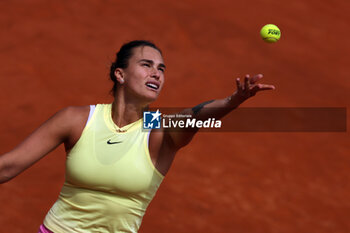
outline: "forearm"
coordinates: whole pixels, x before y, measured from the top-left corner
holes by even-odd
[[[0,156],[0,184],[3,183],[7,182],[8,181],[12,178],[9,173],[9,169],[7,168],[9,168],[8,163],[7,165],[5,158],[6,160],[6,154]]]
[[[192,115],[192,117],[201,120],[205,120],[209,118],[221,119],[223,117],[239,106],[244,100],[240,98],[235,94],[223,99],[212,100],[210,101],[204,102],[192,108],[185,109],[180,113],[187,115]],[[180,148],[185,146],[191,141],[193,137],[200,128],[187,128],[183,130],[178,130],[182,128],[179,128],[175,131],[169,130],[168,132],[173,143],[175,148]]]
[[[238,77],[236,80],[237,89],[234,94],[226,98],[222,99],[208,101],[200,104],[190,109],[185,109],[182,113],[189,115],[199,120],[206,120],[210,118],[220,119],[235,109],[246,100],[251,97],[255,95],[257,92],[265,90],[272,90],[276,88],[272,85],[264,84],[257,84],[257,81],[263,77],[260,73],[251,78],[248,74],[247,76],[246,74],[243,85]],[[174,148],[180,148],[188,144],[192,139],[195,134],[199,128],[193,128],[181,130],[181,129],[175,132],[171,131],[168,131],[173,142]]]
[[[236,108],[242,103],[244,102],[244,99],[239,97],[235,92],[234,94],[226,98],[222,99],[213,100],[202,103],[194,107],[190,110],[194,118],[201,119],[201,120],[211,118],[220,119],[229,113]],[[189,113],[189,110],[185,110],[188,111]]]

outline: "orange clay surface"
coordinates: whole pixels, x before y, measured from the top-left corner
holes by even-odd
[[[264,73],[264,83],[274,84],[277,90],[261,93],[244,103],[242,107],[345,107],[350,108],[349,53],[349,12],[350,4],[348,0],[317,1],[258,0],[242,1],[217,0],[169,1],[154,0],[144,1],[79,0],[75,1],[14,0],[0,2],[0,119],[0,154],[10,151],[44,121],[57,111],[69,105],[83,105],[112,102],[109,91],[113,84],[108,80],[109,66],[120,46],[125,42],[136,39],[148,39],[154,41],[163,51],[167,67],[165,88],[153,106],[172,107],[189,107],[210,99],[227,97],[235,90],[234,78],[257,73]],[[275,233],[350,232],[350,165],[349,132],[296,133],[278,132],[252,133],[230,132],[226,133],[199,133],[188,147],[181,150],[145,216],[140,232],[192,233],[196,232]],[[62,146],[11,181],[0,185],[0,233],[36,232],[47,212],[57,198],[64,179],[65,152]],[[276,24],[282,31],[281,40],[274,44],[264,43],[259,34],[260,28],[267,23]]]

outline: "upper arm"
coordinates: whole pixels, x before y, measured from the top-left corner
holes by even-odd
[[[149,148],[152,161],[158,170],[164,175],[166,174],[170,167],[178,150],[187,145],[192,139],[199,129],[195,127],[193,128],[177,128],[175,129],[171,127],[170,128],[166,127],[167,128],[156,129],[152,130],[150,134],[149,143]],[[192,108],[185,109],[178,114],[181,115],[190,115],[194,117],[201,117],[199,114],[204,106],[213,102],[214,101],[208,101]]]
[[[222,99],[212,100],[204,102],[192,108],[187,109],[183,110],[180,114],[186,115],[190,115],[197,120],[201,120],[202,121],[206,120],[210,118],[220,119],[235,108],[231,105],[231,97]],[[169,138],[172,142],[173,147],[177,150],[187,145],[192,139],[199,129],[196,125],[192,128],[176,128],[176,130],[170,128],[166,131],[170,136]]]
[[[195,133],[196,129],[193,131],[175,131],[170,129],[166,129],[162,128],[163,129],[153,129],[150,134],[149,139],[149,150],[151,159],[157,170],[165,176],[167,173],[176,155],[177,151],[189,143],[193,137]]]
[[[177,151],[188,144],[189,144],[192,139],[199,129],[197,128],[175,128],[177,129],[171,128],[166,128],[163,134],[168,135],[164,137],[167,142],[166,143],[168,146],[172,148],[172,150]],[[187,115],[194,115],[194,113],[193,108],[191,109],[185,109],[181,112],[178,114]]]
[[[5,170],[7,175],[11,178],[15,176],[39,160],[62,143],[69,140],[74,132],[74,124],[78,121],[80,121],[81,116],[77,113],[79,112],[78,107],[68,107],[58,112],[45,122],[31,134],[21,143],[11,151],[1,156],[0,161],[4,172]]]

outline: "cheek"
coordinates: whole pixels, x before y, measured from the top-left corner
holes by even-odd
[[[144,85],[143,81],[141,80],[135,79],[134,78],[130,84],[131,87],[134,88],[139,89],[143,87]]]
[[[164,79],[161,83],[160,90],[162,90],[164,86]]]
[[[141,71],[136,71],[128,75],[128,80],[130,84],[135,85],[142,85],[144,80],[143,77],[145,76],[143,72]]]

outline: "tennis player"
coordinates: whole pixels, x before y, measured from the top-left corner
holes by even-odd
[[[137,40],[123,45],[117,54],[115,62],[111,66],[110,77],[114,84],[113,89],[114,101],[110,104],[101,104],[79,107],[68,107],[58,112],[44,123],[20,144],[11,151],[2,155],[0,159],[0,182],[3,183],[10,180],[42,158],[58,146],[63,143],[67,152],[65,180],[58,199],[47,214],[39,230],[42,233],[53,232],[58,233],[103,232],[137,232],[141,224],[142,219],[149,204],[170,167],[178,150],[189,143],[197,131],[176,131],[161,129],[149,131],[142,130],[143,117],[143,111],[151,103],[156,100],[164,84],[164,73],[166,68],[160,49],[149,41]],[[274,89],[273,85],[261,84],[256,83],[261,79],[262,75],[251,77],[247,74],[242,84],[239,79],[236,80],[237,90],[231,95],[224,99],[213,100],[201,104],[191,109],[185,109],[183,113],[190,113],[201,119],[212,117],[219,119],[237,107],[244,101],[260,91]]]

